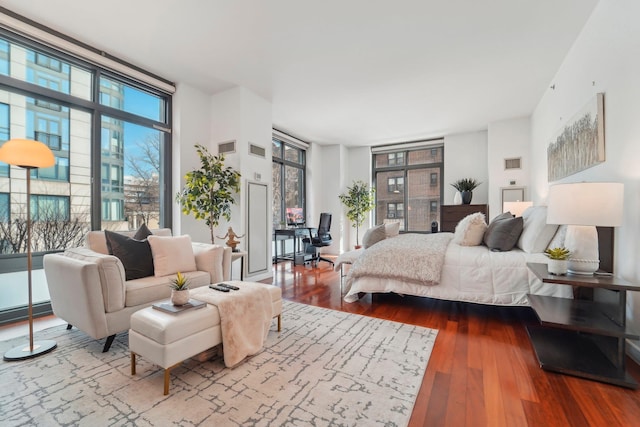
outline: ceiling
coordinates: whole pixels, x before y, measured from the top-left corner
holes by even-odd
[[[212,94],[239,85],[271,101],[274,127],[310,142],[356,146],[415,140],[486,129],[490,122],[531,114],[599,0],[327,0],[320,2],[297,0],[74,0],[2,0],[2,6],[179,84],[184,83]]]

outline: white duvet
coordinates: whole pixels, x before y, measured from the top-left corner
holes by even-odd
[[[461,246],[451,241],[446,250],[445,258],[439,284],[429,286],[395,279],[386,279],[372,275],[354,278],[347,287],[344,299],[347,303],[357,301],[359,293],[385,293],[392,292],[400,294],[431,297],[439,299],[512,306],[529,305],[527,293],[572,298],[572,287],[564,285],[543,283],[525,266],[527,262],[547,263],[547,258],[541,253],[530,254],[517,249],[507,252],[492,252],[485,246]],[[336,262],[336,269],[340,268],[341,256]]]

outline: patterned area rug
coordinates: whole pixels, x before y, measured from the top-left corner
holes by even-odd
[[[55,339],[59,346],[53,352],[28,361],[0,363],[0,425],[5,426],[77,426],[164,426],[168,425],[201,426],[402,426],[408,423],[435,340],[437,331],[420,327],[284,301],[282,333],[278,334],[273,325],[264,350],[233,369],[225,368],[221,356],[202,362],[191,358],[172,371],[170,394],[163,396],[163,370],[139,357],[136,376],[130,376],[130,359],[126,334],[119,335],[108,353],[101,353],[101,343],[74,329],[68,332],[63,325],[36,333],[35,339]],[[15,339],[0,343],[1,353],[25,341]]]

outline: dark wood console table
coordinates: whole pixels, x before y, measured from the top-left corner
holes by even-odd
[[[570,299],[528,294],[529,301],[540,322],[540,326],[528,326],[527,329],[540,365],[544,369],[635,389],[639,386],[636,380],[627,372],[625,364],[626,350],[626,338],[638,339],[639,335],[630,329],[626,323],[626,291],[640,291],[640,285],[633,284],[614,276],[586,276],[574,275],[556,276],[548,273],[546,264],[536,263],[527,263],[528,268],[543,282],[570,285],[577,291],[587,287],[593,290],[593,299],[582,299],[579,291],[576,299]]]

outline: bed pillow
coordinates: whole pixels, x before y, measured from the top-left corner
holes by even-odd
[[[186,235],[173,237],[150,235],[148,239],[152,252],[155,269],[154,274],[158,277],[176,274],[178,272],[187,272],[196,270],[196,264],[192,246],[190,236]]]
[[[122,263],[125,273],[126,280],[131,280],[155,275],[154,274],[154,264],[151,249],[148,241],[131,238],[119,233],[106,230],[104,232],[108,253],[117,257]]]
[[[477,212],[464,217],[457,225],[454,233],[453,242],[463,246],[477,246],[481,244],[487,225],[485,221],[485,216],[483,213]]]
[[[485,232],[483,239],[484,244],[493,251],[511,251],[516,244],[522,232],[524,222],[522,217],[514,217],[509,211],[498,216],[490,223]]]
[[[374,244],[386,239],[387,235],[386,234],[384,225],[379,225],[367,230],[363,238],[363,248],[366,249]]]
[[[546,224],[547,214],[547,206],[533,206],[528,208],[524,211],[522,216],[524,223],[523,230],[518,242],[518,247],[528,253],[540,253],[545,250],[558,229],[558,225],[550,224]]]
[[[396,221],[395,222],[391,222],[384,224],[386,236],[386,238],[395,237],[399,235],[399,231],[400,223]]]

